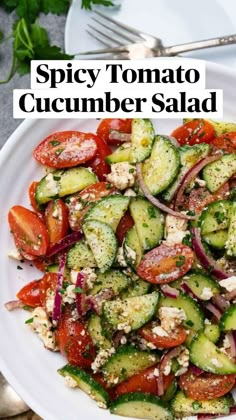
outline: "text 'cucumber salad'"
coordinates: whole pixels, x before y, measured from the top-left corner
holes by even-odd
[[[96,134],[68,131],[52,133],[33,150],[33,157],[47,169],[40,181],[33,181],[29,187],[30,210],[18,204],[9,209],[8,220],[16,247],[8,256],[29,262],[42,272],[40,280],[35,280],[24,286],[17,294],[17,300],[6,303],[7,310],[22,308],[30,312],[26,325],[42,340],[46,349],[60,353],[66,358],[66,364],[58,370],[68,386],[82,390],[95,400],[99,407],[121,416],[158,420],[172,420],[196,414],[200,420],[236,414],[236,408],[232,393],[236,378],[236,123],[219,123],[202,119],[186,120],[168,136],[155,133],[152,122],[147,119],[105,119],[99,122]]]

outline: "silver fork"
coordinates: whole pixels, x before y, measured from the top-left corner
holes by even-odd
[[[98,11],[93,12],[103,20],[94,17],[91,19],[99,25],[99,28],[88,24],[89,30],[86,31],[95,39],[102,43],[106,48],[76,53],[74,55],[97,56],[112,54],[117,58],[129,59],[150,57],[173,56],[186,52],[213,47],[234,44],[236,44],[236,34],[188,43],[166,47],[163,46],[161,39],[145,33],[113,19]]]

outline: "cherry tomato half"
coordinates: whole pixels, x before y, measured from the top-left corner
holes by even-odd
[[[201,143],[210,143],[215,136],[215,131],[213,125],[207,121],[202,119],[195,119],[197,120],[190,121],[175,129],[171,134],[179,143],[181,146],[186,145],[193,145]]]
[[[122,142],[121,140],[117,140],[117,137],[122,137],[122,134],[131,134],[132,119],[103,119],[98,126],[97,130],[97,134],[108,143],[110,144],[117,145],[121,143]]]
[[[54,244],[56,243],[67,235],[69,230],[68,211],[66,204],[64,203],[62,199],[57,199],[49,202],[46,208],[45,213],[45,223],[47,227],[49,235],[50,244]]]
[[[193,252],[191,248],[185,245],[181,244],[177,244],[170,246],[163,244],[158,247],[146,253],[139,265],[137,270],[137,274],[142,278],[146,280],[151,283],[158,284],[163,284],[168,283],[183,276],[192,266],[194,262],[194,256]]]
[[[57,273],[48,272],[50,273],[46,273],[40,282],[39,288],[40,290],[40,297],[41,305],[44,306],[46,305],[46,300],[50,291],[51,292],[53,293],[56,289],[57,281]]]
[[[196,189],[195,188],[191,190],[189,197],[189,210],[195,211],[196,214],[198,214],[209,204],[215,201],[217,201],[228,197],[229,189],[229,185],[230,184],[226,183],[218,189],[214,194],[210,193],[205,187],[201,187]]]
[[[44,165],[55,168],[64,168],[73,167],[86,162],[93,157],[94,157],[97,150],[97,141],[96,143],[97,136],[91,133],[84,133],[77,131],[65,131],[63,132],[57,132],[49,136],[40,143],[33,151],[33,155],[36,160]]]
[[[229,132],[231,133],[226,133],[214,138],[211,143],[212,145],[218,149],[219,149],[226,153],[236,153],[236,132]]]
[[[122,245],[123,241],[128,230],[134,225],[134,221],[129,211],[127,211],[121,219],[117,227],[116,234],[120,246]]]
[[[26,208],[19,206],[15,206],[10,209],[8,216],[8,220],[14,239],[17,248],[24,253],[29,254],[33,256],[38,256],[46,254],[49,243],[49,239],[47,229],[45,225],[39,217],[39,216],[34,213]]]
[[[111,149],[110,148],[107,144],[101,137],[97,136],[96,137],[97,150],[93,159],[89,161],[86,165],[87,167],[91,167],[93,171],[98,177],[100,181],[106,181],[106,175],[111,172],[110,171],[110,166],[105,160],[106,157],[112,153]]]
[[[23,287],[17,294],[17,298],[26,305],[29,306],[33,307],[37,307],[41,306],[40,293],[40,286],[41,280],[34,280]]]
[[[41,215],[43,214],[39,209],[37,203],[35,199],[35,192],[37,187],[39,183],[39,182],[34,181],[30,184],[28,192],[30,203],[33,209],[36,213]]]
[[[172,331],[170,335],[166,336],[162,336],[155,334],[152,330],[157,324],[154,320],[139,330],[138,332],[143,338],[149,342],[153,343],[156,347],[166,349],[170,348],[175,347],[181,344],[186,340],[187,336],[187,334],[183,326],[177,326],[174,331]]]
[[[193,398],[195,400],[209,400],[220,397],[224,395],[230,391],[233,387],[235,383],[235,375],[218,375],[210,373],[204,373],[198,376],[193,373],[190,368],[187,372],[179,377],[179,384],[180,388],[184,391],[189,398]]]

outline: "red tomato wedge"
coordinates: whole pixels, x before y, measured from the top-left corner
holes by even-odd
[[[201,143],[210,143],[215,136],[215,131],[213,125],[207,121],[202,119],[195,119],[197,120],[190,121],[175,129],[171,134],[179,143],[181,146],[188,145],[193,145]]]
[[[236,153],[236,132],[229,132],[231,133],[226,133],[214,138],[211,143],[212,145],[218,149],[222,150],[225,153]]]
[[[158,324],[154,321],[153,321],[141,328],[138,332],[146,341],[153,343],[156,347],[166,349],[170,348],[175,347],[181,344],[186,340],[187,336],[187,334],[183,326],[177,326],[174,331],[172,331],[170,335],[166,336],[161,336],[156,334],[151,330]]]
[[[96,174],[100,181],[106,181],[106,175],[111,172],[110,171],[110,166],[107,162],[106,164],[105,158],[112,153],[112,151],[105,141],[100,137],[96,135],[97,150],[95,155],[93,159],[89,161],[86,165],[87,167],[91,167],[94,173]]]
[[[156,248],[155,248],[147,253],[145,255],[138,266],[137,273],[140,277],[146,280],[151,283],[158,284],[163,284],[168,283],[181,277],[191,268],[194,262],[194,255],[192,249],[186,245],[178,244],[170,246],[163,244]]]
[[[78,366],[84,368],[90,368],[91,364],[95,357],[95,348],[93,344],[92,340],[88,332],[84,326],[81,322],[77,320],[73,320],[70,308],[67,307],[59,323],[57,334],[57,339],[61,353],[65,356],[70,364]]]
[[[97,134],[104,140],[108,143],[111,144],[116,145],[120,144],[123,140],[117,140],[116,138],[122,137],[122,134],[131,134],[132,119],[111,119],[107,118],[109,119],[103,119],[98,126],[97,130]]]
[[[155,369],[159,367],[157,365],[146,369],[139,373],[134,375],[128,379],[116,386],[115,391],[117,396],[128,393],[133,392],[141,392],[153,394],[158,396],[157,388],[157,384],[158,378],[154,374]],[[172,382],[174,378],[174,373],[167,376],[163,376],[164,386],[164,392],[168,389]]]
[[[23,287],[17,294],[17,298],[26,305],[32,307],[36,307],[41,306],[40,291],[40,286],[41,280],[34,280]]]
[[[127,232],[134,224],[134,221],[129,211],[127,211],[121,219],[117,227],[116,234],[120,246],[121,246]]]
[[[69,230],[68,211],[66,204],[64,203],[62,199],[57,199],[49,202],[46,208],[45,213],[45,223],[47,227],[49,235],[50,244],[54,244],[56,243],[67,235]]]
[[[208,373],[204,373],[199,376],[195,375],[191,369],[184,374],[179,377],[179,385],[181,389],[185,392],[187,396],[196,400],[209,400],[220,397],[224,395],[230,391],[233,387],[235,383],[235,375],[219,375]]]
[[[33,209],[36,213],[42,214],[39,209],[37,203],[35,199],[35,193],[37,186],[39,183],[35,181],[34,181],[30,184],[28,192],[30,203]]]
[[[19,206],[15,206],[10,209],[8,216],[8,220],[14,239],[16,246],[19,250],[21,252],[35,256],[45,255],[49,244],[49,239],[47,229],[45,225],[39,217],[39,216],[26,208]]]
[[[34,158],[39,162],[44,165],[55,168],[66,168],[73,167],[86,162],[90,159],[94,157],[97,150],[97,136],[91,133],[85,133],[77,131],[66,131],[55,133],[47,137],[34,149],[33,154]]]
[[[196,214],[198,214],[209,204],[215,201],[220,200],[226,198],[228,198],[229,192],[229,185],[230,184],[226,183],[221,187],[213,194],[208,191],[206,187],[201,187],[196,189],[192,189],[189,196],[189,210],[195,211]]]
[[[49,293],[50,292],[54,292],[56,288],[57,282],[57,274],[55,273],[46,273],[42,279],[39,286],[40,292],[40,297],[41,305],[44,306],[46,305],[46,300]]]

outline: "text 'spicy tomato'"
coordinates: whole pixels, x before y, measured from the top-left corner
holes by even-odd
[[[105,160],[106,157],[112,153],[111,149],[110,148],[107,144],[101,137],[97,136],[96,137],[97,150],[95,155],[85,166],[90,167],[97,176],[100,181],[106,181],[106,175],[111,172],[110,171],[110,166]]]
[[[153,321],[141,328],[138,332],[146,341],[150,342],[156,346],[158,348],[168,349],[169,348],[175,347],[181,344],[186,340],[187,336],[187,334],[183,326],[178,326],[167,336],[161,336],[156,334],[151,330],[158,324],[154,321]]]
[[[190,121],[175,129],[171,134],[179,143],[181,146],[188,145],[193,145],[201,143],[210,143],[215,136],[215,131],[213,125],[207,121],[202,119],[195,119],[197,120]]]
[[[45,139],[34,149],[33,154],[34,158],[39,162],[44,165],[55,168],[66,168],[73,167],[86,162],[94,156],[97,150],[97,136],[91,133],[85,133],[77,131],[64,131],[52,134]]]
[[[34,280],[23,287],[17,294],[17,298],[25,305],[32,307],[37,307],[41,306],[40,293],[40,286],[41,280]]]
[[[46,226],[45,225],[38,215],[27,209],[21,206],[15,206],[10,209],[8,216],[8,220],[14,239],[17,248],[21,252],[34,256],[38,256],[46,254],[49,243],[49,238]]]
[[[113,145],[117,144],[117,145],[121,143],[122,141],[122,135],[131,134],[132,119],[112,119],[106,118],[108,119],[103,119],[98,126],[97,130],[97,134],[108,143]],[[117,139],[121,138],[121,140]]]
[[[40,297],[41,305],[44,306],[46,305],[46,300],[49,294],[49,292],[53,292],[52,293],[56,290],[57,280],[57,273],[56,273],[48,272],[50,273],[46,273],[40,282],[39,288],[40,290]]]
[[[137,274],[142,278],[146,280],[151,283],[158,284],[163,284],[168,283],[183,276],[186,272],[190,270],[194,262],[194,256],[193,252],[191,248],[185,245],[181,244],[176,244],[172,246],[168,246],[163,244],[158,247],[146,253],[142,259],[139,265],[137,270]]]
[[[57,199],[49,202],[46,208],[45,213],[45,223],[47,227],[49,236],[50,244],[54,244],[61,240],[67,235],[69,230],[68,211],[66,204],[64,203],[62,199]]]

